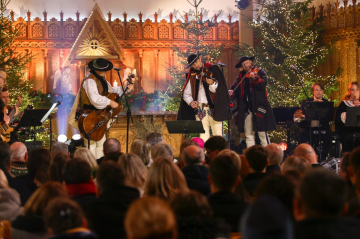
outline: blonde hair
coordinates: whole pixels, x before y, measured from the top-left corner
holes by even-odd
[[[90,165],[92,170],[94,170],[98,168],[98,165],[96,161],[95,157],[91,151],[89,149],[85,148],[80,148],[76,150],[74,154],[74,158],[80,158],[86,160]]]
[[[148,170],[138,156],[132,153],[127,153],[129,154],[124,154],[119,157],[118,163],[121,167],[124,173],[125,177],[125,184],[126,186],[138,188],[139,190],[143,190],[144,189],[147,176]]]
[[[348,87],[348,90],[346,94],[343,99],[344,100],[349,100],[351,95],[351,87],[354,85],[356,85],[359,90],[359,87],[360,89],[359,84],[358,82],[351,82]]]
[[[66,190],[62,183],[56,182],[51,181],[44,184],[35,191],[30,197],[24,206],[24,211],[25,215],[33,215],[42,216],[44,210],[50,201],[55,198],[58,197],[68,198],[68,195]]]
[[[145,197],[147,198],[142,198],[135,201],[131,204],[126,214],[124,223],[127,236],[134,239],[158,238],[165,239],[177,239],[177,229],[175,216],[172,210],[169,205],[162,200],[158,198],[154,197]]]
[[[151,146],[149,142],[141,140],[142,139],[137,139],[133,141],[130,148],[130,153],[132,153],[140,157],[140,158],[145,166],[146,166],[149,164],[151,155]]]
[[[178,166],[177,166],[171,161],[167,158],[160,157],[155,159],[154,162],[151,166],[148,175],[148,177],[145,188],[145,196],[157,196],[165,201],[169,201],[173,198],[176,193],[183,191],[187,191],[188,189],[185,178]]]
[[[304,174],[312,170],[313,169],[309,161],[306,159],[302,157],[296,156],[290,156],[286,158],[282,166],[282,170],[284,171],[291,170],[295,170],[300,172]]]

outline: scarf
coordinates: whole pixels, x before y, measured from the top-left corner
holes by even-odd
[[[97,189],[95,184],[94,184],[93,180],[89,180],[88,182],[82,183],[72,184],[66,185],[66,187],[69,197],[72,198],[83,195],[88,194],[95,194],[97,193]]]

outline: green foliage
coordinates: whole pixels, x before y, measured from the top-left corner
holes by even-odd
[[[157,122],[155,122],[152,118],[148,117],[145,117],[144,120],[135,121],[134,124],[133,130],[134,132],[134,138],[138,138],[144,140],[146,139],[146,135],[150,132],[162,133],[163,126],[161,123]]]
[[[269,99],[272,106],[298,106],[300,101],[306,97],[301,86],[301,81],[303,84],[307,93],[311,95],[310,89],[314,82],[321,82],[325,88],[325,95],[329,95],[336,90],[338,85],[337,78],[340,73],[340,68],[334,71],[332,76],[324,76],[316,75],[315,68],[325,62],[331,52],[332,43],[328,44],[321,43],[321,34],[324,29],[321,24],[322,18],[311,19],[311,11],[308,7],[312,0],[307,0],[303,2],[298,2],[294,0],[281,0],[277,1],[267,0],[256,0],[256,3],[259,7],[254,18],[248,19],[248,26],[253,29],[255,41],[253,48],[245,44],[240,44],[238,55],[256,56],[257,63],[259,67],[267,71],[268,75],[268,83]],[[290,64],[298,68],[298,77],[291,71]]]

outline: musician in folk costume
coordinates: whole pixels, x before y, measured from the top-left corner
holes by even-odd
[[[200,136],[205,142],[210,136],[210,125],[213,135],[222,135],[222,127],[223,129],[222,121],[227,120],[230,100],[227,91],[226,82],[222,70],[218,65],[207,63],[203,63],[201,54],[198,51],[197,54],[190,54],[187,58],[188,64],[187,68],[190,68],[188,73],[186,82],[183,88],[180,106],[177,119],[180,120],[196,120],[202,122],[205,132],[204,134],[200,134]]]
[[[77,120],[75,119],[77,109],[81,109],[92,110],[103,109],[110,105],[113,108],[117,108],[119,104],[103,95],[109,93],[122,93],[122,87],[112,87],[109,82],[105,79],[106,73],[113,68],[113,64],[109,61],[102,58],[98,58],[98,59],[90,61],[88,64],[89,71],[82,83],[78,93],[68,119],[68,123],[74,127],[74,128],[79,129]],[[102,139],[98,141],[90,140],[90,149],[96,158],[99,158],[103,156],[103,144],[106,139],[105,134]],[[128,81],[124,81],[124,88],[128,85]]]
[[[255,146],[255,133],[257,132],[263,147],[269,144],[269,139],[266,131],[276,130],[276,124],[272,109],[268,100],[266,89],[267,81],[267,73],[262,69],[260,69],[252,65],[255,57],[242,56],[235,68],[241,68],[236,82],[234,83],[229,91],[230,95],[237,99],[237,112],[238,110],[237,120],[238,130],[241,132],[245,132],[246,143],[247,147]]]

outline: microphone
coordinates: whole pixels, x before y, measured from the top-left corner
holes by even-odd
[[[113,70],[118,71],[120,71],[122,69],[115,67],[114,66]]]
[[[298,70],[298,68],[293,65],[290,65],[290,68],[297,72]]]

